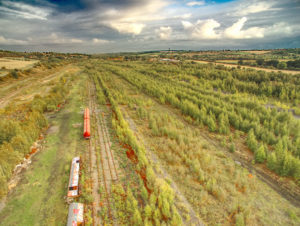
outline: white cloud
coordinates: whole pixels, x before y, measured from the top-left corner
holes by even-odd
[[[117,30],[121,33],[129,33],[136,35],[140,34],[143,29],[145,26],[145,24],[137,23],[119,22],[113,22],[109,25],[111,25],[111,27]]]
[[[185,30],[188,30],[191,34],[192,38],[197,39],[216,39],[220,38],[220,33],[214,30],[219,27],[220,27],[220,24],[216,21],[213,19],[208,19],[206,20],[199,20],[194,24],[191,23],[187,21],[182,21],[182,24]]]
[[[274,4],[274,2],[270,1],[266,2],[262,1],[256,2],[258,1],[247,1],[246,4],[242,4],[237,7],[235,15],[240,16],[245,16],[249,14],[258,13],[271,10],[278,10],[278,8],[272,8],[272,7]]]
[[[83,43],[83,41],[79,39],[71,38],[70,41],[72,43]]]
[[[259,38],[263,38],[265,29],[264,28],[256,27],[252,27],[245,30],[242,30],[243,27],[248,18],[244,17],[240,19],[235,23],[231,26],[225,29],[224,34],[225,37],[232,39],[240,39]]]
[[[168,26],[169,27],[160,27],[160,29],[156,30],[156,32],[161,40],[170,40],[172,32],[172,28]]]
[[[182,24],[185,30],[189,29],[194,27],[194,26],[191,22],[187,21],[181,21]]]
[[[110,8],[109,10],[108,8],[105,14],[112,16],[108,20],[103,23],[109,26],[121,33],[124,33],[136,35],[140,34],[146,26],[146,22],[152,22],[156,20],[161,20],[165,18],[161,13],[161,9],[171,3],[167,0],[156,0],[148,1],[140,1],[140,3],[132,7],[118,10]]]
[[[70,38],[60,37],[55,33],[51,33],[51,34],[48,39],[47,37],[44,41],[46,41],[46,43],[64,44],[72,43],[74,44],[83,43],[83,40],[78,39],[74,38]]]
[[[192,7],[193,6],[201,6],[205,4],[205,1],[191,1],[193,2],[189,2],[185,5],[190,6]]]
[[[5,36],[0,36],[0,44],[5,45],[22,45],[27,44],[27,41],[21,40],[11,39],[3,37]]]
[[[95,38],[93,38],[93,43],[98,44],[106,44],[111,42],[112,41],[106,40]]]
[[[33,6],[23,3],[14,2],[10,1],[4,1],[2,2],[3,6],[0,6],[0,11],[2,11],[9,14],[27,19],[32,19],[47,20],[47,16],[51,13],[51,10],[47,8],[42,8]]]

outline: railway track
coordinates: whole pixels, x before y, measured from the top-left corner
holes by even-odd
[[[94,199],[93,208],[93,219],[94,225],[100,225],[108,222],[102,222],[98,213],[103,213],[103,208],[107,208],[107,214],[109,218],[111,224],[116,225],[116,214],[113,213],[112,204],[110,199],[111,195],[111,185],[116,182],[118,182],[118,166],[116,163],[113,152],[111,148],[111,143],[108,130],[105,121],[105,113],[103,109],[97,108],[99,107],[96,102],[96,90],[94,85],[90,84],[88,85],[89,91],[89,106],[91,110],[92,114],[91,113],[92,121],[91,132],[92,136],[90,140],[90,153],[91,173],[93,180],[93,195]]]

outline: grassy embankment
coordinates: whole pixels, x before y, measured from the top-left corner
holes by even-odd
[[[48,134],[45,139],[46,143],[42,151],[33,157],[31,166],[25,172],[21,181],[14,191],[9,195],[6,207],[3,210],[0,215],[1,222],[0,225],[65,225],[67,217],[68,206],[65,202],[64,197],[66,195],[70,164],[71,159],[76,155],[80,155],[85,149],[84,144],[81,138],[82,132],[82,126],[73,126],[82,122],[82,115],[80,112],[83,107],[82,95],[83,91],[83,77],[73,80],[72,89],[67,100],[68,102],[60,112],[49,115],[55,118],[50,117],[49,122],[51,126]]]

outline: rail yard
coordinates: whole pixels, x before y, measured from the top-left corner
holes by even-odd
[[[33,69],[33,75],[20,73],[19,83],[27,98],[18,98],[18,91],[11,86],[6,94],[2,93],[3,106],[0,113],[7,122],[0,125],[14,128],[19,138],[32,130],[32,142],[24,152],[12,157],[6,168],[1,165],[2,172],[9,172],[9,184],[16,177],[20,178],[14,187],[3,192],[0,214],[0,225],[189,225],[297,225],[299,221],[299,192],[297,164],[297,133],[298,119],[283,110],[293,108],[293,101],[281,100],[281,111],[265,108],[268,100],[259,93],[244,95],[230,91],[226,84],[221,85],[203,74],[210,70],[215,70],[216,74],[238,72],[225,68],[219,69],[218,65],[196,64],[189,61],[183,62],[132,60],[94,58],[71,62],[62,61],[55,70],[40,66]],[[280,163],[276,163],[278,168],[271,168],[269,156],[275,156],[278,161],[280,145],[289,147],[286,154],[292,168],[282,173]],[[10,151],[17,147],[14,140],[2,144]],[[288,86],[293,89],[298,77],[294,77]],[[1,82],[0,87],[11,84],[10,78]],[[268,76],[277,76],[280,81],[280,74],[261,72]],[[37,86],[44,83],[49,85],[48,90]],[[283,143],[272,140],[272,136],[283,139]],[[41,77],[35,77],[41,70],[45,70]],[[222,92],[215,88],[219,85],[224,88]],[[265,138],[260,130],[270,135]],[[31,87],[36,87],[33,97]],[[255,76],[253,71],[249,71],[250,76]],[[275,128],[282,125],[282,131]],[[254,143],[257,149],[251,151]],[[265,153],[258,155],[258,149]],[[243,83],[241,78],[236,84]],[[290,98],[299,98],[291,94]],[[243,68],[239,73],[246,73]],[[286,129],[288,136],[283,136]]]

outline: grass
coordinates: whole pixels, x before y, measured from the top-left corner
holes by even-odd
[[[23,58],[19,59],[3,58],[1,58],[0,61],[0,68],[11,69],[22,69],[27,68],[27,69],[33,66],[34,64],[40,62],[37,60],[26,60],[26,62]]]
[[[8,198],[7,204],[0,216],[1,220],[0,225],[65,225],[67,217],[68,207],[64,200],[66,193],[69,174],[69,167],[72,157],[79,154],[84,150],[81,136],[82,128],[75,128],[71,125],[81,122],[82,116],[79,111],[82,104],[79,90],[83,87],[79,84],[83,81],[78,79],[69,96],[69,102],[56,116],[56,118],[50,120],[50,124],[59,126],[58,131],[47,135],[45,148],[34,157],[31,165],[24,174],[22,180],[12,194]]]

